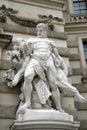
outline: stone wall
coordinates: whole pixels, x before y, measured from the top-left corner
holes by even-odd
[[[52,0],[50,2],[47,0],[47,4],[45,0],[39,0],[39,3],[33,2],[31,0],[27,1],[21,0],[23,1],[17,0],[4,0],[0,2],[0,6],[2,6],[2,4],[6,4],[6,8],[11,8],[18,11],[18,14],[15,14],[16,17],[10,17],[10,15],[5,16],[7,21],[6,22],[2,22],[0,23],[0,27],[2,31],[1,33],[3,34],[12,35],[13,37],[12,42],[9,42],[0,40],[0,129],[3,130],[8,130],[12,123],[15,118],[15,113],[17,109],[17,107],[19,103],[19,97],[20,90],[19,86],[17,86],[13,88],[8,88],[5,84],[4,78],[3,77],[3,73],[12,66],[12,64],[9,59],[10,58],[6,55],[6,51],[11,49],[13,44],[14,44],[16,38],[20,37],[24,38],[35,37],[36,35],[36,30],[34,27],[24,26],[14,22],[13,18],[20,18],[20,20],[22,20],[27,21],[23,19],[29,18],[27,19],[30,20],[36,20],[38,19],[37,15],[38,15],[40,11],[41,15],[45,15],[49,16],[50,14],[54,16],[52,17],[57,17],[57,19],[63,19],[63,14],[62,12],[65,0],[57,1],[53,2]],[[64,31],[64,22],[62,21],[57,21],[53,20],[52,24],[56,27],[55,28],[53,31],[49,30],[48,32],[48,36],[51,40],[55,41],[55,45],[58,49],[59,53],[63,58],[66,64],[70,69],[71,66],[72,68],[73,72],[72,80],[71,82],[71,78],[69,75],[69,82],[81,85],[81,83],[79,83],[81,76],[79,73],[80,73],[78,70],[80,66],[79,65],[80,60],[77,51],[77,46],[75,49],[75,54],[69,53],[74,51],[71,50],[70,52],[68,48],[72,42],[69,43],[67,48],[67,41],[66,43],[67,37],[67,36],[65,32]],[[62,106],[66,112],[67,112],[73,115],[76,121],[77,119],[77,112],[74,105],[73,95],[67,92],[64,96],[61,93],[61,98]],[[74,67],[73,69],[72,65],[73,67],[75,63],[77,67],[78,65],[78,68]],[[13,62],[14,66],[17,66],[17,64]],[[81,88],[80,86],[79,90]],[[70,63],[69,61],[70,58]],[[76,68],[76,72],[75,70]]]
[[[72,82],[83,96],[86,100],[86,102],[85,103],[81,103],[75,102],[75,105],[78,111],[77,113],[78,121],[82,122],[81,123],[79,130],[87,130],[87,106],[86,108],[87,102],[87,81],[86,83],[87,79],[87,65],[85,61],[85,59],[83,45],[82,41],[84,38],[87,39],[87,23],[85,19],[86,14],[78,15],[80,14],[74,15],[73,12],[73,8],[72,4],[73,2],[72,0],[68,0],[69,10],[67,12],[68,20],[66,22],[65,27],[65,31],[67,34],[68,40],[67,38],[68,43],[67,45],[70,51],[70,55],[69,59],[71,68],[72,68],[73,74],[71,78]],[[80,19],[83,18],[83,21]]]

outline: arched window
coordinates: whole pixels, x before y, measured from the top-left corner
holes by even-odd
[[[73,0],[73,1],[74,14],[86,14],[87,12],[87,0]]]

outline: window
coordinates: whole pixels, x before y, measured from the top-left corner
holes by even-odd
[[[74,14],[86,14],[87,12],[87,0],[73,0],[73,1]]]
[[[85,58],[86,63],[87,65],[87,41],[83,41],[83,45]]]

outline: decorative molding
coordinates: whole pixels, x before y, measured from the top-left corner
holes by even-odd
[[[28,120],[26,121],[25,119],[24,123],[22,120],[20,121],[15,120],[11,128],[11,130],[29,130],[27,129],[32,130],[30,129],[35,130],[33,129],[39,130],[43,129],[44,130],[51,130],[49,129],[54,130],[61,130],[59,129],[64,130],[64,129],[69,130],[77,130],[80,124],[79,122],[74,121],[70,121],[70,118],[68,122],[68,117],[67,120],[62,120],[64,119],[58,120],[52,120],[51,118],[48,120],[43,120],[45,119],[41,120]],[[68,116],[70,116],[69,114]],[[60,116],[60,113],[59,114]]]
[[[6,23],[6,16],[2,13],[0,13],[0,22]]]
[[[4,34],[0,34],[0,41],[3,41],[4,43],[4,40],[11,43],[12,41],[13,36],[12,35]]]
[[[52,15],[46,16],[48,15],[44,15],[38,14],[38,16],[41,22],[47,23],[48,25],[48,29],[53,31],[55,27],[53,23],[53,21],[58,22],[63,22],[63,19],[58,17],[53,17]]]
[[[54,27],[53,21],[59,22],[63,22],[63,19],[62,19],[58,17],[53,17],[52,15],[46,16],[48,15],[43,15],[39,14],[38,17],[38,19],[35,19],[27,18],[14,15],[19,12],[18,11],[11,8],[6,8],[5,4],[4,6],[3,4],[0,8],[0,9],[2,13],[0,15],[0,22],[2,23],[6,23],[7,19],[8,16],[13,22],[14,22],[20,25],[30,27],[36,27],[37,24],[41,22],[46,23],[47,23],[48,27],[48,29],[53,31],[55,26]]]
[[[0,8],[0,12],[1,10],[0,15],[0,22],[2,23],[6,23],[7,20],[6,15],[7,17],[9,13],[14,14],[18,13],[18,11],[11,8],[6,8],[5,4],[4,6],[3,4]]]
[[[11,35],[4,34],[0,34],[0,47],[4,48],[8,46],[9,46],[9,45],[12,41],[13,36]]]
[[[34,1],[30,0],[10,0],[8,1],[14,2],[18,2],[19,3],[32,5],[41,7],[54,9],[59,10],[63,10],[64,5],[66,1],[67,0],[32,0]]]
[[[70,22],[73,23],[85,23],[86,22],[87,24],[87,14],[80,14],[76,15],[78,14],[72,14],[74,15],[70,15]]]

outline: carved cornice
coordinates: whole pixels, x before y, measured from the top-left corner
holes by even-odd
[[[32,0],[34,1],[30,0],[9,0],[9,1],[21,3],[26,4],[32,5],[39,6],[46,8],[53,8],[59,10],[57,9],[61,9],[62,10],[64,5],[66,1],[67,0]]]
[[[87,14],[72,14],[74,15],[70,15],[69,22],[70,23],[83,23],[87,22]]]
[[[7,16],[8,17],[14,22],[20,25],[30,27],[36,27],[37,24],[41,22],[47,23],[48,27],[48,29],[53,31],[54,30],[54,26],[53,21],[58,22],[63,22],[63,19],[56,17],[51,16],[53,15],[46,16],[48,15],[43,15],[39,14],[38,17],[38,19],[35,19],[27,18],[14,15],[19,12],[18,11],[11,8],[6,8],[5,4],[4,6],[3,4],[0,8],[1,12],[0,17],[0,22],[5,23],[6,23],[7,18],[6,20]]]

